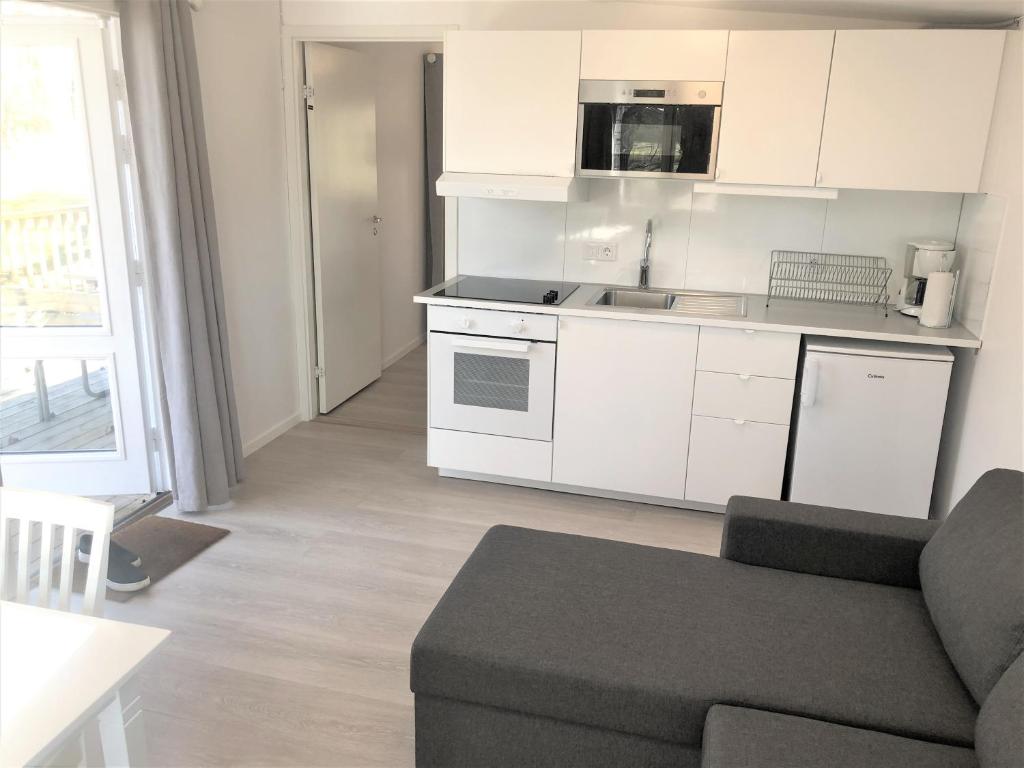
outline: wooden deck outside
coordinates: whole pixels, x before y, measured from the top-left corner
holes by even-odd
[[[101,368],[88,373],[88,393],[82,379],[78,377],[48,386],[50,419],[41,419],[39,401],[36,393],[17,393],[10,395],[0,395],[0,453],[28,453],[82,451],[111,451],[116,449],[116,442],[106,368]]]

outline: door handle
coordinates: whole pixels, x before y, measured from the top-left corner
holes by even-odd
[[[528,353],[533,342],[522,340],[480,339],[461,338],[453,342],[452,346],[460,348],[477,349],[504,352]]]
[[[819,362],[814,359],[806,359],[803,368],[803,376],[800,395],[800,402],[802,407],[810,407],[815,404],[818,389],[819,375]]]

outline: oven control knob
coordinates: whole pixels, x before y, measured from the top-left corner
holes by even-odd
[[[510,320],[509,325],[513,332],[520,335],[526,333],[526,324],[524,320],[518,318]]]
[[[472,320],[468,317],[462,317],[459,321],[459,326],[463,329],[469,329],[473,326]]]

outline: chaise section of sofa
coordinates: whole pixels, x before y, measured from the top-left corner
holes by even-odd
[[[576,536],[497,526],[484,537],[422,629],[412,648],[412,682],[419,712],[441,700],[510,714],[507,723],[496,717],[492,734],[516,732],[519,717],[528,716],[699,750],[707,711],[716,703],[730,703],[800,715],[927,740],[970,746],[977,709],[942,650],[918,590],[808,575],[687,553]],[[433,739],[417,732],[418,766],[458,764],[431,761]],[[492,765],[522,765],[495,752]],[[435,733],[445,730],[434,717]],[[612,761],[578,765],[615,765]],[[541,758],[538,765],[557,765]]]

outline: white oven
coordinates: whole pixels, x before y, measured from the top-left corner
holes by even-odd
[[[519,313],[431,306],[429,317],[429,424],[431,428],[544,441],[552,440],[557,317]]]

